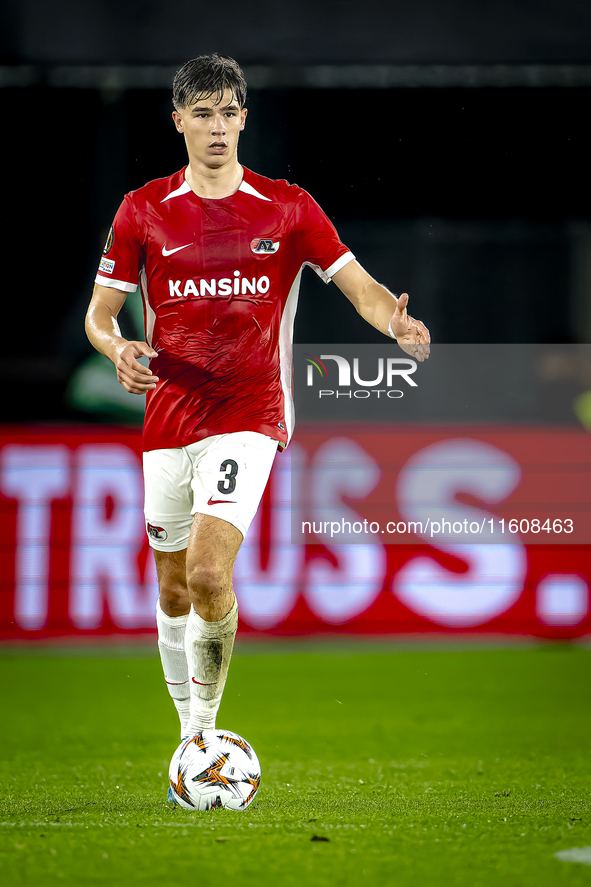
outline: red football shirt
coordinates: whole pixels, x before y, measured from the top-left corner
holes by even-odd
[[[144,428],[144,450],[180,447],[212,435],[240,431],[256,431],[276,439],[283,447],[289,441],[294,425],[292,386],[292,334],[302,267],[310,264],[325,282],[355,256],[341,242],[333,225],[307,192],[282,180],[271,180],[245,169],[242,184],[233,195],[220,199],[199,198],[185,181],[184,169],[167,178],[156,180],[126,195],[116,215],[95,282],[132,293],[140,282],[144,303],[146,340],[159,354],[149,365],[161,381],[147,395]]]

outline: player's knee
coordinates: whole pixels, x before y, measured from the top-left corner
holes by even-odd
[[[215,567],[202,564],[198,564],[191,568],[187,573],[187,582],[188,590],[191,600],[201,602],[205,604],[220,593],[224,587],[224,577]]]
[[[160,602],[160,606],[165,614],[171,616],[177,616],[184,615],[189,612],[190,604],[190,596],[186,584],[179,582],[163,580],[159,582]]]

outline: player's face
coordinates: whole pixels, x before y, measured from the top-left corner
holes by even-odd
[[[236,158],[238,140],[240,133],[244,128],[247,111],[240,108],[231,90],[226,89],[220,101],[216,101],[216,94],[204,99],[200,99],[192,105],[173,112],[173,117],[177,130],[184,135],[190,161],[197,161],[211,168],[221,167]]]

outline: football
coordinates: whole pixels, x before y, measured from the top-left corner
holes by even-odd
[[[174,801],[186,810],[208,810],[218,808],[225,808],[236,811],[245,810],[252,802],[258,791],[261,775],[261,768],[256,754],[250,744],[238,734],[225,730],[208,729],[183,740],[172,757],[169,769],[169,781]]]

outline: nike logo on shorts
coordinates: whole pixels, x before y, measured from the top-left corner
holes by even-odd
[[[211,496],[207,503],[208,505],[225,504],[236,504],[236,502],[231,500],[216,500],[212,498]]]
[[[162,248],[162,255],[166,257],[186,248],[192,245],[191,243],[184,245],[171,249],[167,249],[165,244]]]

